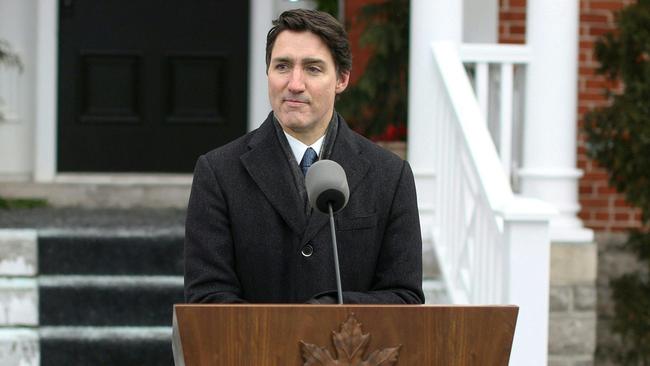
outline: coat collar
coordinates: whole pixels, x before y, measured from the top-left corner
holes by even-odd
[[[271,112],[265,121],[252,136],[248,145],[249,151],[241,156],[242,163],[255,182],[269,201],[291,229],[302,238],[301,242],[305,243],[314,237],[321,227],[327,223],[329,216],[314,210],[308,221],[304,214],[304,203],[295,186],[291,173],[289,164],[277,138],[273,124],[273,115]],[[351,196],[367,172],[371,164],[362,155],[362,150],[356,138],[340,115],[339,120],[338,132],[330,159],[339,163],[346,173]]]
[[[340,164],[346,174],[351,198],[355,193],[356,189],[366,175],[370,167],[370,163],[362,154],[363,151],[359,143],[359,138],[347,125],[343,118],[339,115],[339,119],[338,134],[336,138],[330,159]],[[329,215],[314,210],[311,216],[306,230],[301,241],[303,245],[315,236],[329,220]]]
[[[255,131],[248,144],[249,151],[242,155],[240,159],[245,168],[271,204],[291,229],[297,233],[301,234],[306,224],[306,219],[304,215],[304,204],[295,186],[288,161],[277,138],[273,122],[272,112],[260,127]]]

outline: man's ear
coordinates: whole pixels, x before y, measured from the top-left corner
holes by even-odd
[[[349,82],[350,72],[348,71],[344,71],[346,72],[341,72],[337,78],[337,82],[335,92],[336,90],[336,94],[340,94],[341,93],[347,88]]]

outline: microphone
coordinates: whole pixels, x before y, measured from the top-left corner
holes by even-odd
[[[312,207],[326,214],[330,212],[327,204],[331,204],[334,213],[338,212],[346,206],[349,198],[349,189],[345,172],[339,164],[331,160],[319,160],[308,169],[305,180],[309,200]]]
[[[308,170],[305,179],[306,188],[309,201],[312,207],[330,216],[330,225],[333,249],[338,299],[338,304],[343,304],[341,281],[334,218],[333,214],[342,210],[347,204],[349,197],[349,188],[345,172],[339,164],[331,160],[319,160],[312,165]]]

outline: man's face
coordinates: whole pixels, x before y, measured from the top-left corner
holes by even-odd
[[[320,138],[325,131],[332,116],[335,96],[346,88],[349,80],[349,72],[338,76],[333,58],[326,44],[315,34],[307,31],[299,32],[285,30],[278,35],[272,48],[270,64],[267,72],[269,97],[272,108],[285,131],[293,136],[303,140],[302,137],[308,140]],[[302,141],[309,144],[314,141]]]

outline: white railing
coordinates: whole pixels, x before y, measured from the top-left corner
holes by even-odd
[[[459,47],[460,57],[469,72],[481,112],[486,118],[486,122],[498,151],[506,176],[516,181],[516,169],[519,164],[520,146],[518,133],[521,128],[521,120],[523,116],[523,68],[530,62],[531,56],[530,47],[523,45],[473,44],[464,44]]]
[[[512,191],[504,168],[492,141],[483,114],[459,56],[458,47],[451,43],[437,43],[432,46],[435,66],[433,95],[429,96],[437,113],[431,117],[430,131],[420,131],[432,137],[436,150],[431,170],[416,173],[416,179],[435,182],[433,195],[419,191],[422,206],[427,207],[435,202],[435,212],[422,220],[424,225],[431,224],[432,228],[423,228],[425,233],[431,232],[433,244],[451,302],[458,304],[514,304],[520,307],[516,333],[511,358],[511,365],[546,365],[547,352],[549,274],[549,258],[550,246],[548,228],[553,209],[543,202],[516,197]]]

